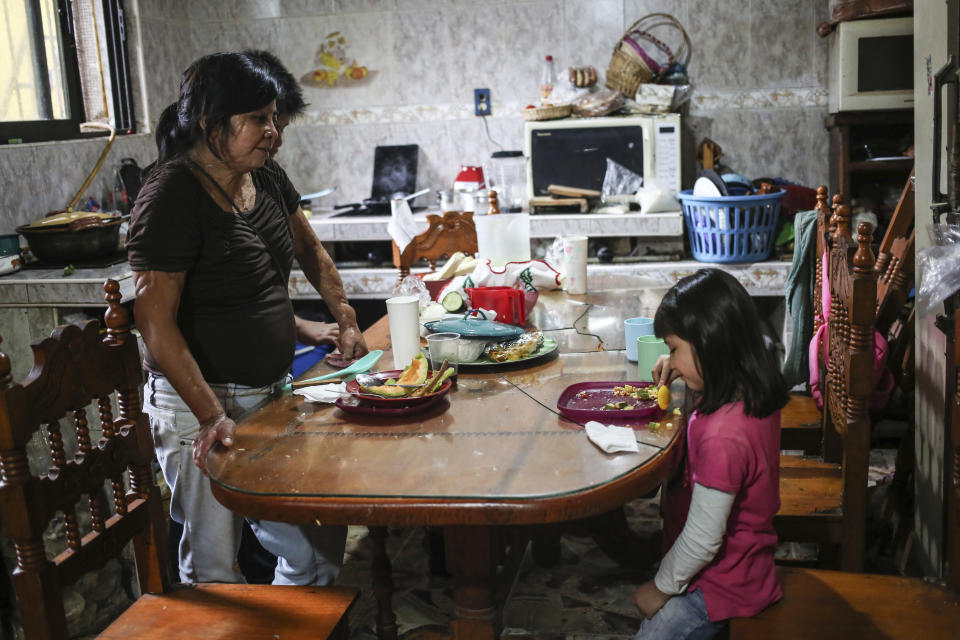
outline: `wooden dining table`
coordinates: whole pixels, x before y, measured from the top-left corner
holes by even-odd
[[[633,424],[640,452],[605,454],[586,437],[584,426],[562,416],[556,401],[565,388],[577,382],[638,380],[636,364],[625,360],[623,318],[652,314],[662,292],[628,283],[577,297],[560,291],[543,293],[528,322],[558,343],[558,350],[527,362],[461,367],[456,390],[422,413],[399,417],[349,415],[331,404],[313,403],[298,395],[286,395],[270,402],[240,422],[233,448],[213,450],[207,464],[215,497],[227,507],[248,517],[296,523],[367,525],[379,550],[373,560],[373,589],[379,603],[378,634],[381,638],[397,637],[391,606],[392,584],[383,543],[389,527],[430,525],[443,528],[447,567],[454,585],[455,617],[450,628],[453,638],[491,640],[498,635],[501,592],[497,590],[505,532],[529,530],[530,526],[584,518],[612,510],[658,487],[681,454],[682,427],[650,429],[646,418]],[[383,320],[364,332],[371,347],[389,347],[389,333]],[[391,369],[392,354],[387,351],[374,370]],[[327,373],[326,365],[318,365],[303,377]]]

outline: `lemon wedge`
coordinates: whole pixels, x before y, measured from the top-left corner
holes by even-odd
[[[660,386],[657,392],[657,401],[658,405],[661,410],[665,410],[669,407],[670,403],[670,391],[668,386],[664,385]]]

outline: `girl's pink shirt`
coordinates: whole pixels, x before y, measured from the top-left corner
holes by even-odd
[[[703,593],[709,618],[713,621],[752,616],[779,599],[782,593],[776,578],[774,557],[777,539],[772,520],[779,509],[779,469],[780,411],[762,419],[746,416],[742,401],[725,405],[712,414],[701,415],[694,411],[687,425],[687,471],[676,486],[668,488],[664,528],[665,549],[669,549],[684,526],[694,483],[736,495],[721,548],[714,558],[691,583],[689,590],[700,589]]]

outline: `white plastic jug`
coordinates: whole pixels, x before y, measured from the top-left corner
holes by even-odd
[[[516,213],[514,214],[497,214],[473,217],[477,233],[478,255],[481,260],[488,258],[493,266],[504,266],[507,262],[520,261],[526,261],[531,259],[530,246],[530,224],[529,213]]]

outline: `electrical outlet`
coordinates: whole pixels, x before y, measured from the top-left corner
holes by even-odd
[[[479,88],[474,89],[475,111],[475,115],[480,116],[487,116],[491,115],[490,89],[486,88]]]

